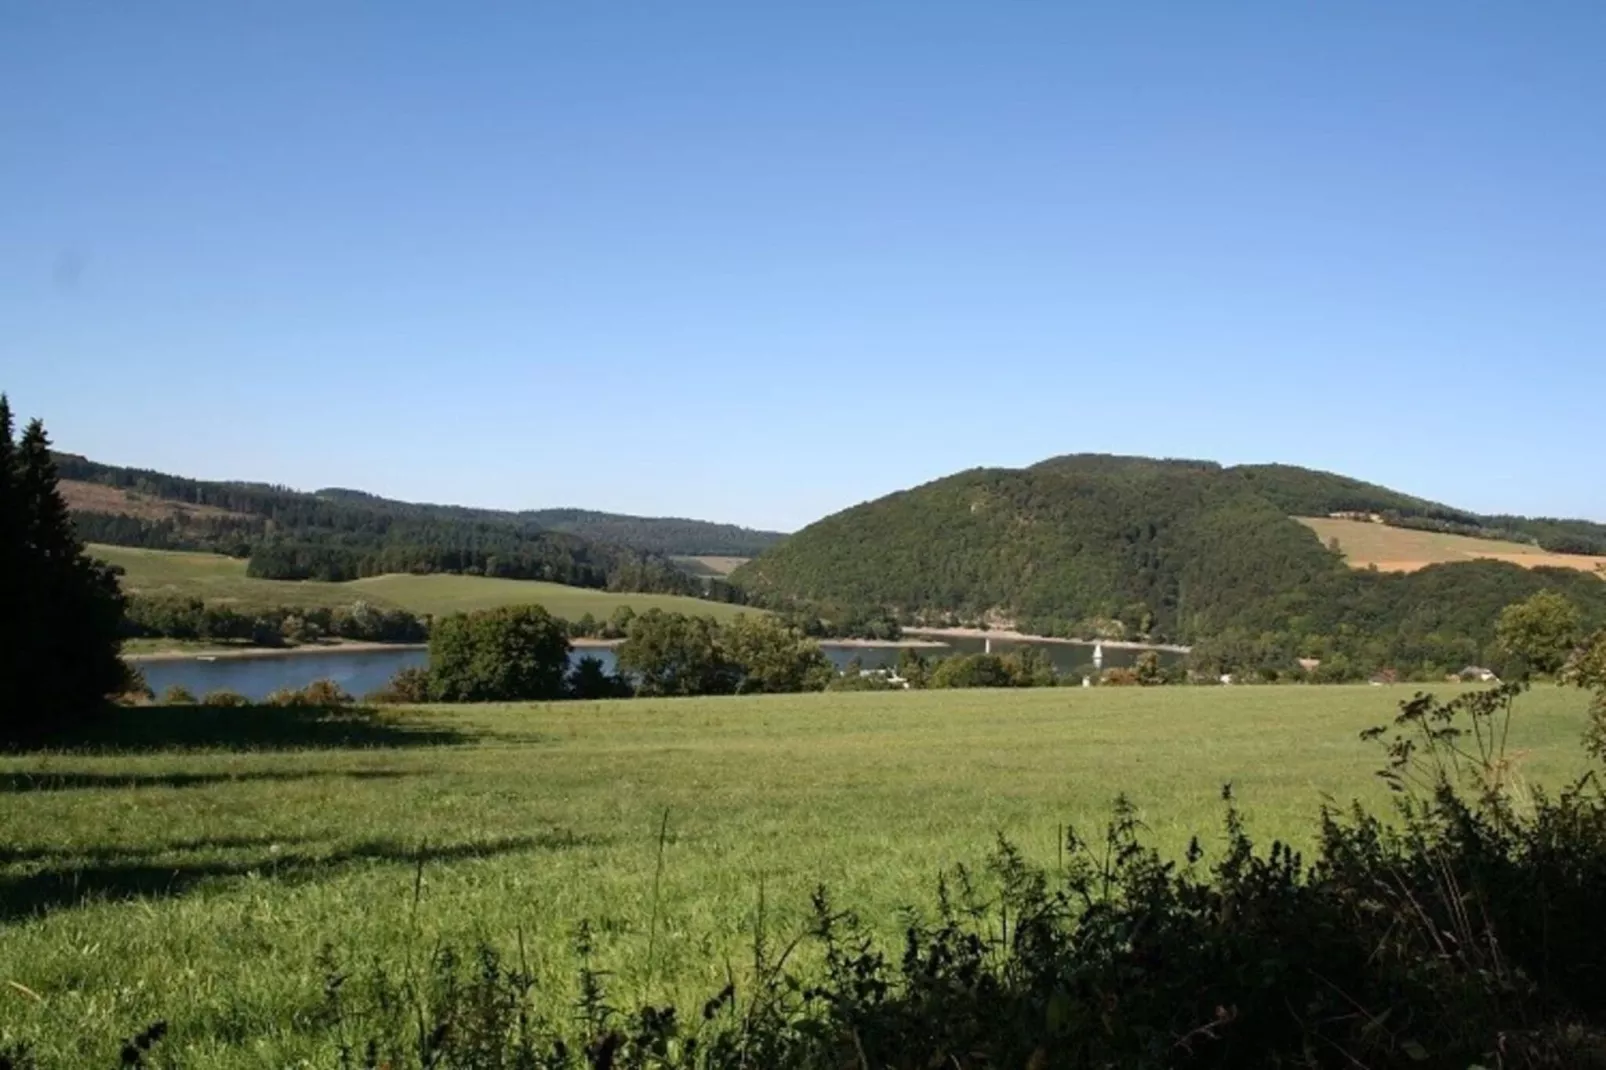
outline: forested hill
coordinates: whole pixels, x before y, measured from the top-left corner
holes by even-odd
[[[785,538],[785,534],[693,519],[670,517],[645,517],[571,508],[551,508],[513,512],[456,506],[422,505],[385,499],[360,491],[341,488],[326,488],[313,493],[319,498],[380,506],[401,511],[411,510],[463,518],[513,523],[526,527],[565,534],[663,556],[714,556],[753,557]]]
[[[1560,587],[1595,615],[1606,618],[1606,584],[1586,573],[1479,561],[1436,567],[1406,576],[1353,571],[1291,515],[1359,511],[1470,525],[1481,517],[1340,476],[1285,466],[1223,467],[1213,462],[1079,455],[1052,459],[1026,469],[974,469],[846,510],[809,526],[737,571],[731,578],[759,599],[806,600],[824,606],[881,606],[908,618],[1005,616],[1039,631],[1114,624],[1127,631],[1187,640],[1227,633],[1378,634],[1413,616],[1413,626],[1481,636],[1501,607],[1542,587]],[[1449,596],[1446,605],[1419,604]]]
[[[311,494],[259,483],[200,481],[153,471],[104,465],[74,455],[57,454],[58,467],[80,536],[87,541],[165,549],[208,550],[248,558],[250,574],[264,578],[341,580],[392,572],[457,572],[627,590],[701,593],[706,584],[684,574],[660,553],[547,528],[527,515],[475,508],[398,502],[340,488]]]
[[[698,520],[666,517],[641,517],[575,509],[541,509],[518,514],[544,529],[563,532],[663,555],[753,557],[784,539],[784,534]]]

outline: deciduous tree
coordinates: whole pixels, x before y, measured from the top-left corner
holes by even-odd
[[[739,667],[728,655],[722,642],[718,625],[711,618],[683,616],[654,609],[635,617],[630,623],[628,636],[617,652],[620,669],[636,678],[638,694],[652,696],[723,694],[734,692],[740,679]]]
[[[1521,602],[1510,605],[1500,613],[1496,628],[1497,642],[1507,653],[1522,660],[1536,672],[1554,674],[1563,666],[1579,640],[1583,621],[1578,608],[1563,595],[1544,589]]]
[[[518,606],[450,616],[433,623],[430,640],[430,697],[435,701],[460,702],[511,701],[562,698],[570,646],[564,624],[539,606]]]

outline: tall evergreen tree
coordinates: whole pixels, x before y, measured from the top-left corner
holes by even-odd
[[[59,489],[56,468],[42,422],[32,420],[19,442],[14,441],[9,405],[0,397],[0,740],[17,741],[67,728],[93,715],[126,678],[117,650],[124,605],[115,570],[88,557],[77,538]]]
[[[19,649],[19,630],[23,623],[20,605],[20,583],[23,572],[20,498],[17,477],[13,421],[8,398],[0,393],[0,703],[5,703],[11,692],[10,680],[14,671],[11,652]],[[0,706],[0,735],[4,734],[8,716],[5,707]]]

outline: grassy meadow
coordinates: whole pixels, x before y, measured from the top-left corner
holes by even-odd
[[[246,576],[246,561],[215,554],[150,550],[96,544],[88,547],[92,555],[124,568],[123,588],[133,593],[193,597],[251,605],[342,606],[361,600],[382,607],[406,609],[419,614],[438,615],[510,605],[541,604],[555,615],[574,620],[589,612],[601,620],[623,604],[641,612],[653,608],[729,619],[742,609],[730,605],[674,595],[607,592],[543,582],[442,574],[432,575],[393,574],[340,583],[256,579]]]
[[[1323,797],[1381,801],[1378,749],[1356,733],[1389,718],[1409,687],[1266,687],[860,693],[413,709],[350,728],[231,712],[137,710],[117,741],[76,751],[0,756],[6,818],[0,861],[0,1028],[36,1039],[47,1066],[114,1065],[117,1039],[160,1017],[173,1027],[166,1049],[188,1067],[330,1065],[332,1038],[316,1014],[324,986],[316,955],[326,941],[349,968],[405,970],[443,942],[523,947],[544,993],[573,998],[575,926],[590,921],[613,1004],[704,999],[745,968],[759,924],[782,946],[805,923],[809,893],[821,882],[883,934],[896,934],[901,910],[929,906],[939,870],[984,859],[1000,833],[1052,865],[1065,823],[1096,834],[1117,792],[1131,796],[1160,846],[1179,853],[1193,832],[1218,845],[1221,784],[1231,781],[1256,837],[1308,844]],[[1585,696],[1546,686],[1524,697],[1512,733],[1522,776],[1555,786],[1581,770]],[[654,971],[646,967],[657,885]]]
[[[1526,567],[1549,566],[1595,571],[1606,568],[1606,558],[1583,555],[1549,553],[1535,545],[1395,527],[1350,518],[1294,518],[1313,530],[1324,543],[1336,538],[1347,562],[1356,569],[1374,565],[1382,571],[1415,571],[1431,564],[1467,561],[1484,558],[1507,561]]]

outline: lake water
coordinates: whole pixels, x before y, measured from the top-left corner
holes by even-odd
[[[315,680],[330,679],[358,697],[383,686],[399,669],[427,664],[427,652],[421,649],[347,651],[335,650],[256,657],[143,661],[137,663],[157,695],[177,684],[199,696],[210,690],[226,689],[256,700],[282,688],[301,688]],[[1069,675],[1091,672],[1092,645],[1064,643],[1023,643],[993,640],[992,652],[1002,654],[1021,646],[1036,646],[1045,651],[1059,672]],[[879,647],[848,647],[822,644],[826,654],[840,670],[856,657],[866,669],[896,664],[899,648]],[[920,652],[929,658],[955,653],[978,653],[984,650],[985,640],[967,637],[946,640],[944,647],[923,648]],[[1103,663],[1105,668],[1132,665],[1142,651],[1105,647]],[[608,672],[615,668],[614,650],[606,647],[577,648],[572,660],[586,655],[600,659]],[[1161,651],[1162,664],[1173,664],[1181,655]]]

